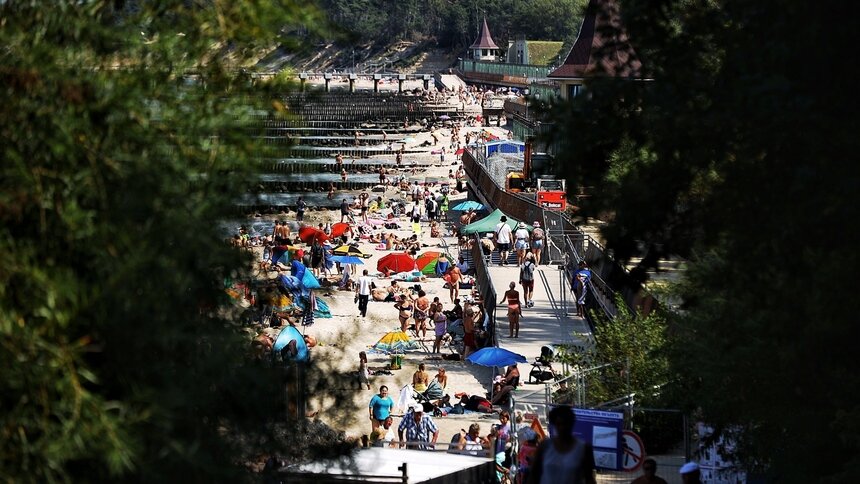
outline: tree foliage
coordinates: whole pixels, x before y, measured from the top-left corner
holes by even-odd
[[[500,47],[506,48],[508,41],[521,34],[530,40],[568,40],[576,37],[581,21],[585,0],[479,0],[471,3],[448,0],[405,0],[394,2],[375,0],[320,0],[320,4],[332,20],[342,28],[354,33],[359,41],[375,41],[416,40],[429,37],[434,38],[439,46],[457,50],[467,47],[478,35],[482,20],[486,18],[494,39]]]
[[[780,482],[849,481],[858,480],[860,389],[851,352],[858,303],[848,291],[858,263],[858,234],[846,226],[858,218],[857,109],[846,59],[853,57],[853,33],[846,6],[838,2],[810,3],[781,1],[745,2],[730,0],[707,2],[622,0],[626,28],[643,63],[647,83],[595,78],[572,104],[557,107],[552,115],[561,149],[564,175],[577,185],[595,186],[594,196],[582,207],[584,216],[607,212],[614,216],[605,234],[610,248],[623,260],[640,253],[647,265],[670,253],[688,258],[690,267],[680,291],[685,311],[673,320],[673,369],[682,379],[689,408],[698,410],[703,420],[723,429],[739,429],[739,457],[751,468],[765,468]]]
[[[590,407],[612,402],[619,405],[627,402],[628,395],[637,405],[654,406],[659,402],[660,388],[669,381],[667,352],[666,319],[659,311],[653,311],[646,315],[630,311],[620,296],[617,302],[619,310],[615,318],[610,319],[601,313],[593,312],[596,328],[593,346],[582,352],[567,352],[563,359],[583,370],[606,366],[603,370],[586,373],[586,400],[583,405]]]
[[[283,417],[280,379],[271,370],[246,362],[247,337],[231,322],[222,279],[243,277],[249,258],[226,244],[217,220],[231,211],[258,150],[240,127],[259,109],[274,111],[266,86],[252,86],[238,73],[242,60],[273,44],[284,27],[322,24],[318,11],[298,1],[165,2],[0,2],[0,151],[0,391],[0,475],[9,482],[241,480],[240,462],[250,449],[236,444],[252,436],[254,444],[279,449],[261,433],[272,417]]]

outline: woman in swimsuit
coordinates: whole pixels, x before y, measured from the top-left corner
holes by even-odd
[[[503,300],[499,304],[503,304],[507,301],[509,325],[510,332],[509,337],[514,338],[518,338],[519,324],[519,320],[521,313],[521,303],[519,293],[515,288],[517,283],[511,282],[509,286],[510,289],[504,293]]]
[[[415,305],[415,331],[417,336],[420,333],[422,339],[426,338],[427,329],[426,324],[430,302],[426,295],[425,291],[421,290],[418,293],[418,298]]]
[[[395,307],[399,310],[399,319],[401,327],[401,331],[406,332],[408,324],[408,319],[413,316],[414,308],[411,301],[406,294],[400,296],[400,302],[395,303]]]
[[[421,393],[427,390],[428,385],[430,380],[429,375],[425,370],[425,365],[422,363],[420,363],[418,369],[413,375],[413,386],[415,391]]]

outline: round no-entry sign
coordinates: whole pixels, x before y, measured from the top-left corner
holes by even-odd
[[[638,470],[641,466],[645,458],[645,450],[644,445],[640,437],[632,431],[624,431],[622,435],[623,454],[622,459],[622,467],[624,471],[633,472]]]

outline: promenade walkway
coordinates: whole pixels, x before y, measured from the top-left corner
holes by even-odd
[[[496,329],[499,347],[521,354],[531,361],[540,354],[541,346],[549,344],[561,344],[584,345],[591,336],[591,332],[587,322],[582,318],[576,316],[573,301],[567,300],[568,306],[573,313],[567,316],[562,300],[562,283],[558,266],[541,265],[535,273],[535,284],[533,297],[534,307],[524,308],[520,321],[519,338],[509,338],[509,324],[507,320],[507,305],[499,305],[496,310]],[[522,300],[522,288],[519,282],[519,268],[515,266],[500,266],[495,262],[488,271],[498,296],[496,303],[500,301],[510,282],[516,282]],[[528,367],[523,365],[520,369],[523,376],[522,381],[527,379]]]

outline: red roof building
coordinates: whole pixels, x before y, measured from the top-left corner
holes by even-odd
[[[472,58],[476,60],[487,60],[496,61],[499,54],[499,48],[493,40],[490,33],[486,19],[484,17],[482,28],[478,38],[473,43],[469,48]]]
[[[585,79],[597,77],[620,77],[638,79],[641,75],[641,64],[629,42],[627,35],[621,23],[620,8],[615,0],[590,0],[586,12],[579,34],[564,63],[549,74],[548,78],[562,81],[562,97],[569,98],[578,94]]]

